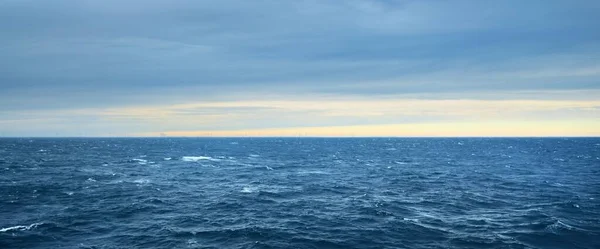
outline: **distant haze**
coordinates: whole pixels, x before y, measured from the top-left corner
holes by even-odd
[[[0,136],[600,136],[600,4],[597,0],[564,1],[544,0],[471,1],[315,0],[302,1],[186,0],[177,1],[139,0],[58,0],[52,1],[0,0]]]

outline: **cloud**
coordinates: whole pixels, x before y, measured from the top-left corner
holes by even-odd
[[[499,2],[465,1],[324,0],[292,1],[193,0],[166,1],[160,0],[104,1],[92,0],[22,1],[4,0],[0,3],[0,110],[1,121],[25,124],[23,130],[40,128],[15,117],[14,113],[31,113],[34,118],[46,118],[61,128],[59,120],[72,123],[74,116],[60,116],[85,110],[78,122],[85,123],[110,116],[115,124],[106,125],[106,132],[124,134],[131,130],[152,130],[170,124],[166,117],[175,117],[194,123],[189,117],[204,116],[213,121],[213,126],[229,125],[220,112],[239,117],[231,121],[256,128],[272,125],[286,126],[335,125],[342,123],[389,123],[431,119],[427,114],[416,114],[401,120],[389,118],[390,111],[367,103],[386,105],[376,100],[384,98],[426,99],[517,100],[526,95],[532,99],[547,99],[547,92],[568,91],[570,100],[595,98],[590,94],[599,90],[600,33],[596,27],[600,5],[597,1],[505,1]],[[357,121],[346,109],[308,110],[299,107],[282,114],[280,108],[243,106],[207,109],[168,110],[164,117],[158,116],[163,107],[203,102],[214,103],[233,101],[248,103],[261,99],[272,101],[285,97],[293,102],[294,95],[310,99],[367,99],[364,105],[372,108],[355,112],[372,121]],[[140,107],[160,106],[160,112],[149,113],[162,123],[140,124],[142,115],[125,112],[120,115],[107,115],[106,110],[131,110]],[[261,115],[283,115],[286,121],[263,119]],[[89,125],[94,134],[103,134],[103,129]],[[306,120],[316,115],[327,122]]]
[[[127,136],[145,134],[159,135],[160,133],[171,134],[216,134],[238,134],[233,131],[281,131],[287,134],[293,130],[305,130],[317,127],[360,126],[370,127],[387,126],[415,127],[419,125],[434,126],[457,135],[465,134],[449,128],[458,123],[469,123],[472,127],[478,123],[482,126],[501,123],[526,124],[540,122],[565,124],[568,120],[578,123],[592,123],[600,121],[600,113],[597,108],[600,104],[599,100],[480,100],[458,99],[406,99],[324,98],[318,98],[297,99],[293,98],[220,101],[167,105],[89,109],[68,109],[50,112],[42,111],[24,113],[20,112],[4,112],[5,121],[0,123],[0,130],[16,135],[29,130],[43,129],[51,134],[76,135],[76,130],[88,135],[104,135]],[[360,134],[372,134],[364,130]],[[490,129],[482,128],[482,132]],[[399,135],[409,133],[393,133]]]
[[[273,136],[300,137],[312,136],[325,137],[437,137],[525,137],[552,136],[597,136],[600,132],[600,121],[567,122],[530,121],[532,122],[486,122],[482,123],[466,122],[452,122],[443,124],[431,123],[384,125],[337,126],[307,127],[297,127],[278,129],[263,129],[216,131],[173,131],[162,133],[166,136],[184,137],[191,136],[214,136],[269,137]],[[156,133],[140,133],[136,136],[156,136]]]

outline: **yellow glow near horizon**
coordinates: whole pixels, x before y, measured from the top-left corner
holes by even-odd
[[[192,123],[196,122],[202,127],[198,129],[165,129],[161,132],[140,133],[135,135],[156,136],[163,134],[170,136],[323,136],[327,137],[348,136],[488,136],[600,136],[600,113],[597,108],[600,101],[588,100],[584,101],[552,100],[450,100],[388,99],[386,100],[325,100],[315,101],[305,100],[243,101],[200,103],[194,103],[171,106],[156,112],[162,115],[176,116],[180,110],[222,108],[252,107],[269,109],[252,111],[245,113],[225,113],[217,115],[191,116],[180,116],[181,121]],[[335,122],[340,117],[353,120],[366,120],[414,118],[432,117],[431,121],[420,120],[404,122],[382,122],[369,125],[345,125],[349,122],[337,124]],[[295,120],[291,125],[278,127],[270,123],[285,118]],[[245,127],[251,122],[257,122],[267,127],[251,129]],[[240,128],[228,129],[220,128],[223,124],[238,123]],[[319,125],[325,121],[334,122],[333,125]],[[139,113],[148,113],[152,111],[142,109]],[[128,110],[133,113],[139,110]]]
[[[170,136],[323,136],[327,137],[346,136],[501,136],[600,136],[600,117],[596,107],[600,105],[600,101],[584,100],[441,100],[398,99],[374,100],[339,99],[307,100],[291,100],[230,101],[173,105],[156,109],[139,109],[117,110],[116,113],[126,111],[122,114],[130,115],[154,113],[160,117],[176,117],[183,122],[194,123],[204,127],[192,130],[186,129],[165,129],[161,132],[142,133],[135,135],[156,136],[163,134]],[[411,117],[431,117],[441,120],[433,121],[399,122],[392,124],[352,125],[313,125],[323,120],[334,120],[340,117],[349,117],[358,120],[375,120],[379,118],[398,118]],[[179,115],[183,110],[209,110],[213,108],[240,108],[268,108],[241,113],[227,113],[193,116]],[[249,129],[244,126],[249,122],[257,122],[269,126],[271,121],[285,117],[297,119],[299,123],[277,128],[263,128]],[[219,129],[224,123],[240,123],[239,128],[229,129]]]
[[[280,98],[276,99],[198,102],[167,105],[120,107],[97,109],[74,109],[50,112],[30,112],[26,119],[5,120],[4,124],[0,121],[0,128],[4,125],[16,131],[21,126],[31,125],[28,120],[48,120],[35,123],[54,130],[76,130],[81,128],[71,125],[70,118],[88,117],[95,122],[86,124],[86,129],[95,129],[101,131],[111,129],[112,136],[159,136],[163,134],[170,136],[322,136],[326,137],[349,136],[443,136],[600,136],[600,100],[589,99],[585,100],[487,100],[465,99],[415,99],[305,98]]]
[[[190,110],[207,110],[221,108],[225,109],[230,108],[265,108],[265,110],[257,110],[245,113],[252,115],[275,112],[315,112],[322,117],[351,116],[361,117],[391,115],[419,115],[476,117],[500,117],[504,118],[508,115],[518,115],[528,112],[537,112],[563,110],[574,110],[595,112],[596,118],[600,118],[597,108],[600,104],[600,100],[465,100],[461,99],[453,100],[425,100],[415,99],[361,100],[347,99],[319,100],[274,100],[206,102],[159,106],[126,107],[101,110],[101,115],[110,118],[128,118],[133,117],[166,118],[181,115]],[[215,121],[232,116],[228,113],[201,114],[202,118],[209,118]]]
[[[398,124],[384,125],[338,126],[308,127],[269,129],[235,130],[219,131],[168,131],[161,134],[169,136],[239,136],[261,137],[284,136],[302,136],[337,137],[355,136],[380,137],[394,136],[405,137],[442,137],[455,136],[459,137],[482,136],[487,137],[518,136],[600,136],[600,120],[595,121],[581,121],[577,122],[565,121],[558,122],[554,121],[510,122],[479,122],[445,123]],[[157,136],[162,133],[145,133],[140,136]]]

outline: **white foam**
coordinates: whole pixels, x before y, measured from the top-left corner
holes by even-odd
[[[185,156],[180,160],[188,162],[196,162],[202,160],[216,161],[220,161],[220,159],[213,158],[208,156]]]
[[[196,247],[200,245],[199,244],[196,240],[192,239],[189,239],[187,242],[188,246],[192,247]]]
[[[87,181],[94,182],[96,182],[96,180],[92,178],[88,178]]]
[[[148,161],[144,159],[139,159],[135,158],[137,159],[133,159],[131,160],[135,161],[139,163],[137,164],[144,165],[148,163]]]
[[[142,184],[146,184],[150,182],[148,179],[136,179],[138,180],[134,180],[133,183]]]
[[[166,161],[168,161],[172,159],[171,157],[167,157],[163,159]]]
[[[403,218],[404,221],[419,222],[419,219],[413,218]]]
[[[311,170],[307,171],[299,171],[298,174],[330,174],[327,172],[316,170],[309,171]]]
[[[26,226],[16,226],[5,228],[0,229],[0,232],[6,232],[16,230],[20,230],[22,231],[29,230],[43,224],[44,223],[36,223]]]
[[[247,187],[243,187],[243,189],[239,192],[246,193],[252,193],[257,191],[257,188],[256,187],[252,187],[246,186]]]
[[[268,166],[266,166],[266,169],[268,170],[272,170],[274,169]]]
[[[549,225],[544,229],[555,233],[562,229],[573,230],[581,230],[563,222],[559,220],[558,220],[552,224]]]

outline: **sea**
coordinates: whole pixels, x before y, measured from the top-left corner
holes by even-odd
[[[489,248],[600,248],[600,138],[166,138],[0,138],[0,248]]]

